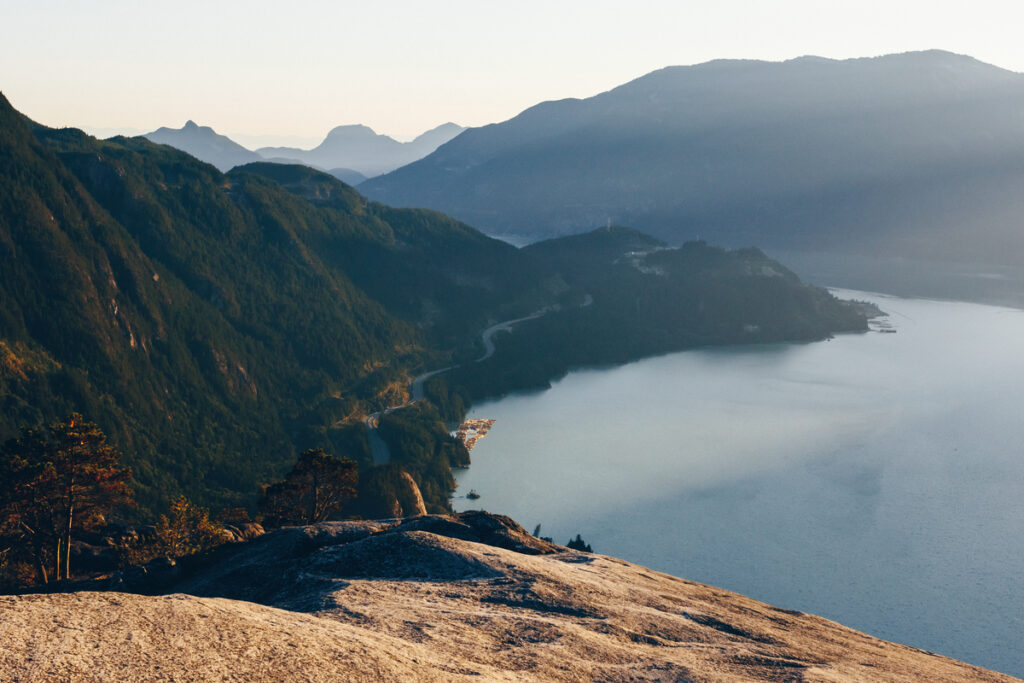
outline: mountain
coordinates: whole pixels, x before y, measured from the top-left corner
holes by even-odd
[[[468,130],[424,159],[360,185],[361,193],[396,206],[423,206],[446,212],[487,232],[521,242],[583,231],[608,222],[632,225],[674,244],[700,238],[728,246],[832,251],[837,253],[1024,264],[1019,218],[1024,212],[1024,76],[959,55],[930,51],[840,61],[807,56],[781,63],[727,60],[664,68],[594,97],[542,103],[503,123]]]
[[[264,160],[261,156],[226,137],[218,134],[211,127],[201,126],[190,120],[180,130],[162,127],[143,136],[155,143],[169,145],[215,166],[222,171],[227,171],[236,166]]]
[[[225,172],[236,166],[263,161],[286,164],[303,164],[328,172],[349,185],[356,186],[370,177],[395,169],[425,156],[461,133],[464,128],[453,123],[446,123],[424,133],[407,143],[399,142],[388,136],[377,134],[367,127],[361,125],[339,126],[331,131],[320,145],[310,150],[287,147],[265,147],[254,152],[238,144],[226,136],[218,134],[210,127],[200,126],[190,120],[180,129],[162,127],[143,136],[159,144],[169,145],[215,166]]]
[[[259,483],[273,480],[290,466],[298,449],[321,446],[366,462],[370,457],[359,415],[399,400],[409,372],[502,314],[510,318],[550,301],[533,283],[539,278],[518,250],[434,212],[398,210],[372,204],[331,176],[300,166],[250,164],[226,174],[175,149],[135,137],[98,141],[74,129],[52,130],[26,120],[0,96],[0,252],[4,264],[0,296],[0,442],[16,435],[20,428],[81,411],[100,424],[122,450],[137,479],[137,494],[146,509],[181,492],[206,505],[228,506],[249,502]],[[448,506],[444,494],[433,505]]]
[[[433,210],[393,208],[369,201],[334,177],[305,166],[254,162],[223,173],[185,153],[140,137],[97,140],[75,129],[51,129],[29,121],[0,96],[0,420],[0,443],[24,428],[81,412],[111,436],[133,471],[143,517],[179,494],[213,508],[251,505],[258,485],[281,477],[301,450],[318,447],[355,459],[367,475],[374,461],[365,422],[368,415],[391,408],[380,420],[380,435],[392,454],[390,474],[363,478],[386,494],[405,470],[419,487],[429,511],[446,511],[455,484],[449,466],[469,462],[465,446],[451,438],[441,418],[459,420],[469,399],[543,383],[578,364],[616,361],[703,344],[818,339],[840,330],[865,330],[864,315],[797,278],[756,250],[725,251],[697,243],[674,250],[626,228],[612,228],[558,243],[520,250]],[[482,330],[503,321],[527,319],[481,363]],[[408,405],[414,375],[454,365],[460,366],[424,386],[429,401]]]
[[[453,123],[447,123],[427,131],[408,143],[399,142],[388,136],[376,133],[369,127],[362,125],[349,125],[339,126],[331,130],[321,144],[310,150],[286,147],[267,147],[258,149],[257,153],[266,159],[279,158],[294,159],[304,164],[323,169],[342,168],[352,170],[367,177],[377,176],[422,158],[461,133],[465,129]]]
[[[734,593],[670,576],[615,558],[572,550],[531,537],[510,519],[481,512],[373,522],[337,522],[279,529],[247,542],[225,545],[209,556],[124,571],[86,591],[0,597],[4,646],[0,651],[0,674],[6,680],[299,680],[450,681],[489,680],[560,681],[712,681],[963,682],[968,681],[1009,682],[1016,679],[915,648],[884,641],[817,616],[769,605]]]
[[[410,152],[419,155],[417,158],[421,158],[432,152],[442,145],[458,136],[466,128],[451,122],[447,122],[425,132],[418,136],[410,142],[406,143],[409,147]]]

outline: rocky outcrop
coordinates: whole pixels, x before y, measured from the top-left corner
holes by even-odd
[[[367,427],[367,435],[374,450],[375,461],[385,463],[360,474],[356,513],[368,518],[399,518],[419,516],[427,514],[426,506],[421,490],[413,477],[399,465],[395,463],[386,464],[389,458],[388,447],[375,428]]]
[[[415,481],[409,473],[402,469],[398,482],[397,497],[398,502],[401,507],[401,516],[406,517],[421,516],[427,514],[425,503],[420,490]]]
[[[395,680],[918,681],[1008,681],[1013,679],[927,652],[882,641],[815,616],[773,607],[732,593],[665,575],[613,558],[568,550],[536,539],[507,518],[476,512],[370,522],[338,522],[276,530],[251,541],[224,547],[164,580],[165,595],[150,596],[117,592],[84,592],[0,597],[0,678],[7,680]]]
[[[252,540],[266,533],[261,524],[253,522],[241,522],[234,524],[226,524],[223,529],[229,542],[242,542]]]

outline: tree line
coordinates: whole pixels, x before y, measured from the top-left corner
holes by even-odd
[[[0,448],[0,583],[10,586],[36,585],[73,578],[72,545],[78,538],[105,529],[115,519],[128,519],[135,504],[130,469],[121,464],[119,453],[96,424],[74,412],[61,422],[27,428]],[[284,480],[260,487],[258,520],[263,526],[302,525],[324,521],[338,514],[357,495],[358,469],[353,460],[333,456],[318,448],[304,451]],[[142,564],[158,557],[178,558],[217,546],[231,538],[224,525],[228,522],[250,522],[246,509],[229,510],[212,520],[207,509],[194,505],[183,496],[176,499],[148,531],[121,542],[117,550],[122,565]]]

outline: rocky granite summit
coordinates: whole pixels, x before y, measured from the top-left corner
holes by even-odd
[[[614,558],[569,550],[532,537],[508,518],[469,511],[452,517],[436,516],[368,522],[334,522],[281,529],[180,564],[110,576],[70,593],[0,596],[0,677],[4,680],[241,680],[402,680],[929,681],[1008,681],[1014,679],[921,650],[883,641],[815,616],[767,605],[736,594],[672,577]]]

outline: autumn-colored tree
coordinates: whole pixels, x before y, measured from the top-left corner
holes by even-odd
[[[264,524],[270,526],[289,524],[303,525],[316,523],[327,519],[341,508],[345,502],[355,496],[358,479],[358,469],[356,463],[347,458],[338,458],[319,449],[310,449],[301,454],[296,464],[283,481],[262,487],[258,508],[264,517]]]
[[[55,423],[44,429],[30,428],[0,449],[0,526],[10,546],[31,556],[40,580],[45,583],[51,578],[47,568],[52,567],[54,580],[70,578],[70,550],[72,534],[93,529],[105,522],[106,516],[117,507],[131,502],[130,471],[119,464],[119,454],[97,426],[75,412],[64,422]]]
[[[34,567],[39,580],[45,583],[48,577],[50,542],[47,530],[53,526],[44,492],[50,487],[45,486],[44,463],[40,451],[43,440],[37,429],[29,429],[24,431],[19,439],[9,441],[0,452],[0,537],[3,547],[5,574],[21,574],[20,567],[26,563]]]
[[[191,504],[183,495],[173,502],[168,515],[161,515],[156,527],[156,536],[160,543],[164,554],[169,557],[181,557],[205,550],[225,542],[226,534],[222,526],[210,520],[208,510]]]
[[[155,534],[141,542],[131,544],[123,549],[122,562],[131,565],[141,565],[159,557],[178,558],[194,554],[220,545],[228,540],[228,536],[221,524],[210,520],[208,509],[193,505],[184,495],[172,502],[168,515],[160,515],[155,528]]]

